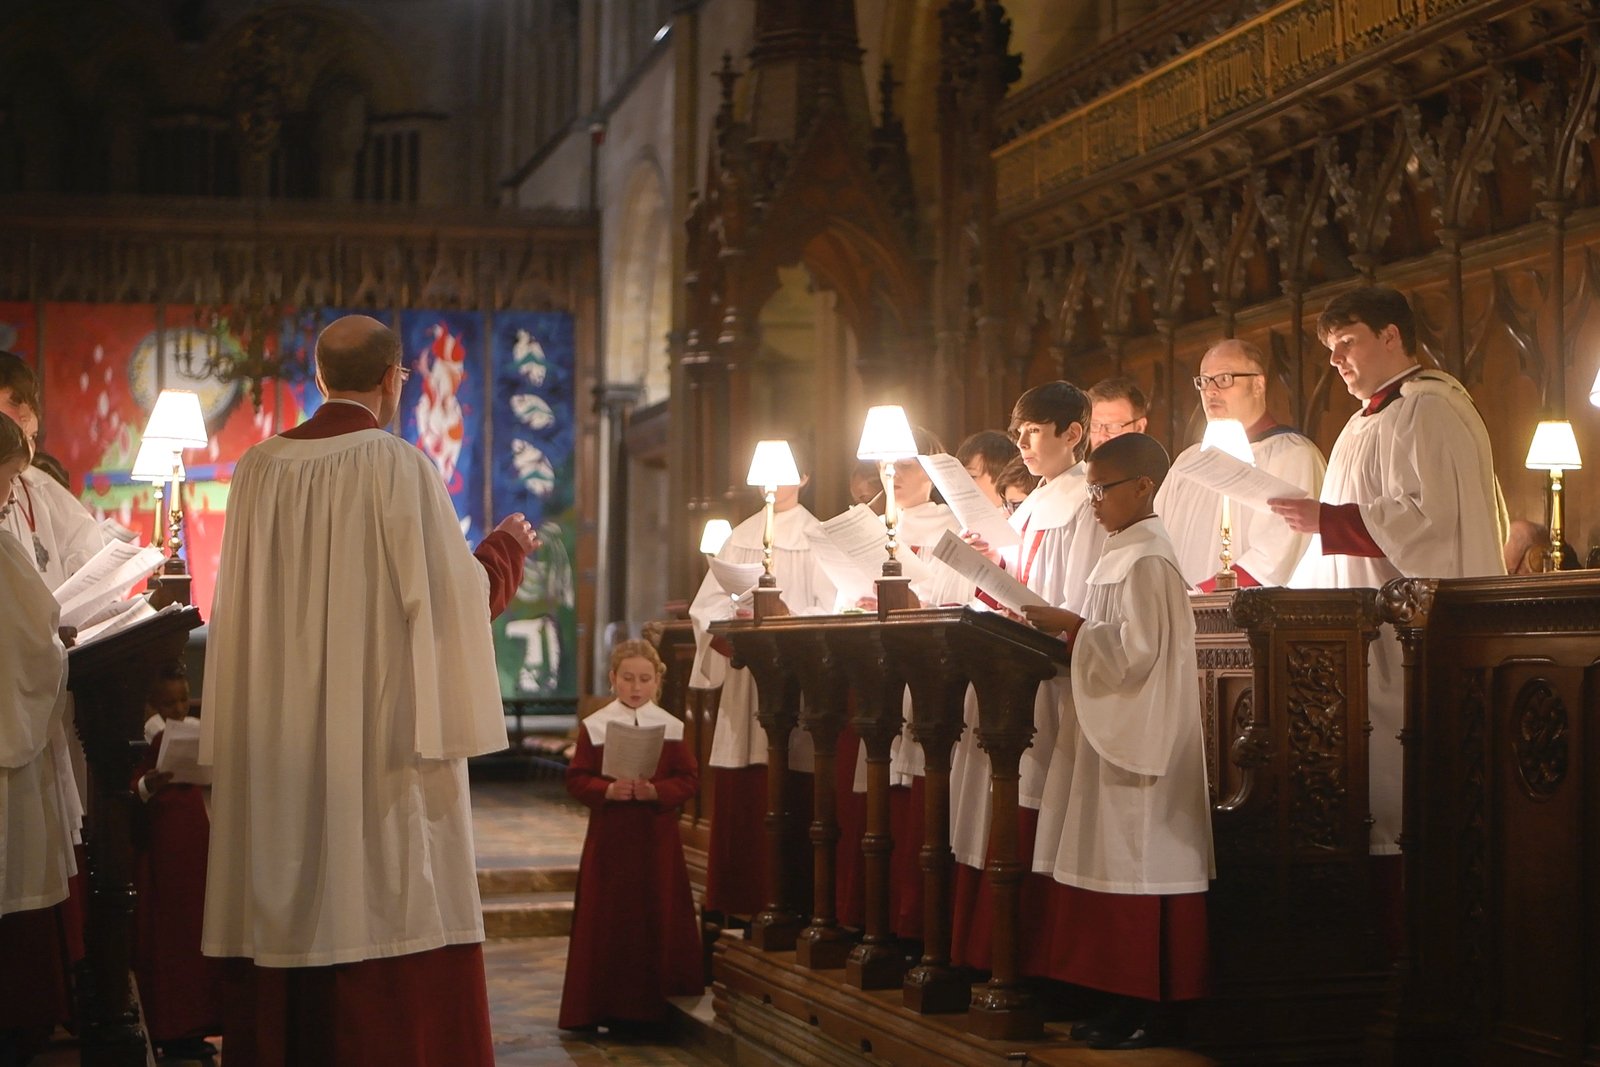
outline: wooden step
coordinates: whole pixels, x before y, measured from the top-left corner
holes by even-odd
[[[497,894],[485,899],[482,907],[486,937],[495,938],[561,937],[570,935],[573,910],[573,895],[571,891]]]
[[[564,892],[569,894],[576,888],[578,871],[575,865],[558,866],[486,868],[478,868],[477,876],[480,895],[487,903],[489,898],[517,894]]]

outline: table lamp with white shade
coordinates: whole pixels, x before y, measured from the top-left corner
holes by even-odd
[[[775,497],[778,486],[799,486],[802,479],[788,443],[783,440],[762,440],[757,443],[747,477],[747,484],[761,488],[764,495],[763,570],[754,597],[754,615],[758,621],[763,618],[787,613],[782,603],[773,569],[772,554],[775,529]]]
[[[1551,547],[1549,569],[1556,572],[1560,569],[1563,557],[1563,471],[1581,469],[1582,463],[1571,423],[1565,420],[1545,420],[1538,424],[1525,461],[1526,468],[1549,471],[1551,500]]]
[[[1217,449],[1243,462],[1255,466],[1253,452],[1242,422],[1236,419],[1218,419],[1208,421],[1201,449]],[[1223,495],[1220,532],[1221,536],[1220,567],[1214,578],[1215,589],[1220,592],[1237,589],[1237,576],[1233,567],[1232,542],[1231,503],[1229,496]]]
[[[727,519],[709,519],[704,527],[699,545],[699,551],[708,556],[715,556],[731,536],[733,528]]]
[[[180,487],[183,481],[181,455],[183,450],[205,446],[209,440],[198,393],[186,390],[165,389],[159,394],[145,427],[141,452],[147,446],[158,449],[166,449],[173,458],[166,481],[170,483],[168,491],[168,558],[158,578],[162,588],[168,590],[167,598],[176,603],[188,603],[189,575],[181,556],[183,512]]]
[[[908,582],[903,578],[901,564],[897,558],[899,510],[894,493],[895,465],[896,461],[914,458],[918,453],[914,435],[903,408],[898,405],[882,405],[869,408],[858,447],[857,458],[878,463],[885,496],[884,520],[887,533],[887,557],[877,586],[880,612],[893,608],[913,606]]]
[[[1589,395],[1590,403],[1597,407],[1600,407],[1600,371],[1598,371],[1595,380],[1591,387],[1591,391]]]

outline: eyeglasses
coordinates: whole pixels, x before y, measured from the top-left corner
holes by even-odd
[[[1086,490],[1090,501],[1099,502],[1103,500],[1108,490],[1125,483],[1139,480],[1142,476],[1135,476],[1104,483],[1087,483]]]
[[[412,369],[398,363],[395,367],[399,373],[402,384],[408,381],[412,373]]]
[[[1192,379],[1195,388],[1199,391],[1203,391],[1209,385],[1213,385],[1220,390],[1225,390],[1231,387],[1236,379],[1242,378],[1263,377],[1263,373],[1255,372],[1222,372],[1215,375],[1197,375]]]
[[[1017,500],[1003,499],[1001,505],[1006,514],[1013,514],[1022,504],[1024,500]]]
[[[1091,433],[1105,435],[1118,435],[1127,427],[1140,420],[1136,418],[1120,422],[1093,422],[1089,423]]]

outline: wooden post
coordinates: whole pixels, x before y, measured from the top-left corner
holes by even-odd
[[[190,608],[140,623],[122,633],[71,651],[68,685],[75,697],[76,723],[90,771],[91,792],[85,838],[88,858],[89,910],[85,944],[88,979],[78,988],[79,1037],[82,1045],[81,1062],[88,1067],[144,1067],[151,1053],[132,994],[131,959],[134,909],[132,823],[136,799],[127,786],[142,749],[145,699],[159,668],[180,661],[188,631],[201,624],[198,611]]]
[[[810,924],[800,933],[796,947],[798,964],[813,969],[836,969],[844,966],[852,943],[836,921],[836,849],[840,834],[835,807],[836,749],[848,699],[848,686],[845,674],[814,624],[778,639],[788,661],[799,673],[805,698],[801,723],[810,734],[814,751],[814,803],[810,837],[813,848],[813,912]]]
[[[923,749],[925,766],[923,844],[920,855],[924,881],[923,924],[924,955],[905,976],[902,1000],[907,1007],[922,1014],[966,1011],[971,1000],[971,985],[959,970],[951,966],[953,852],[950,847],[950,774],[952,749],[963,730],[964,701],[968,680],[951,655],[942,630],[925,638],[900,626],[884,627],[884,640],[892,655],[917,669],[905,671],[913,701],[912,736]]]
[[[862,849],[865,871],[865,929],[863,939],[851,952],[846,964],[846,981],[860,989],[888,989],[900,984],[905,961],[889,929],[889,864],[892,847],[889,817],[889,746],[901,730],[904,681],[894,669],[875,628],[836,628],[828,632],[829,647],[846,666],[856,698],[856,713],[852,723],[867,751],[867,819]]]

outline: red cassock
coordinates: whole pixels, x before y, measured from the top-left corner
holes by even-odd
[[[200,1037],[221,1032],[221,1015],[217,993],[222,972],[220,961],[203,956],[200,950],[210,827],[201,786],[173,783],[153,794],[144,806],[136,839],[134,882],[136,886],[134,968],[151,1040],[157,1043],[193,1036]],[[137,793],[139,780],[155,767],[163,737],[158,735],[134,774],[130,787]]]
[[[678,808],[693,795],[699,778],[695,760],[683,741],[666,741],[652,781],[659,795],[655,802],[605,800],[608,779],[601,777],[602,749],[580,728],[578,746],[566,778],[568,791],[592,810],[580,865],[571,938],[559,1017],[559,1027],[569,1030],[611,1022],[653,1022],[665,1020],[668,996],[700,994],[704,988],[700,941],[678,825]]]

